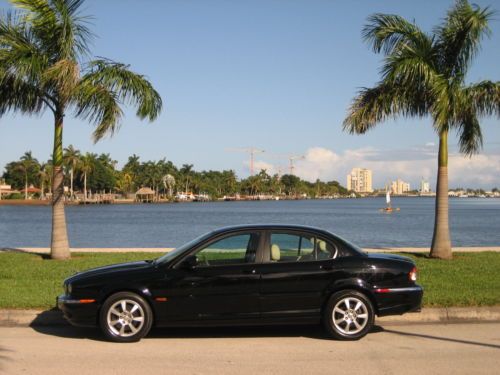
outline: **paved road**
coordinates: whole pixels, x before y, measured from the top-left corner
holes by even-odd
[[[156,330],[151,337],[134,344],[115,344],[101,341],[98,332],[67,327],[35,328],[0,328],[0,373],[16,375],[21,374],[51,375],[64,374],[235,374],[356,374],[498,374],[500,366],[500,323],[475,324],[414,325],[375,327],[374,331],[359,342],[338,342],[325,339],[321,330],[313,327],[290,327]]]

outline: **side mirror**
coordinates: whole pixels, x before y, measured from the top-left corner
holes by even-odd
[[[189,255],[181,264],[181,268],[190,270],[196,267],[198,263],[198,261],[196,255]]]

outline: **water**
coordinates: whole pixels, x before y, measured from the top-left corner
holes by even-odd
[[[434,198],[399,198],[393,199],[393,207],[400,207],[401,211],[390,214],[381,213],[378,209],[385,206],[384,198],[325,200],[232,202],[125,205],[104,205],[68,206],[66,212],[71,247],[176,247],[205,232],[227,225],[251,223],[289,223],[316,226],[332,231],[363,247],[425,247],[431,244],[434,215]],[[453,246],[500,246],[500,199],[450,199],[450,223]],[[0,206],[0,247],[48,247],[50,243],[51,207],[41,206]]]

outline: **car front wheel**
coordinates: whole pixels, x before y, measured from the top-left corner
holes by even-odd
[[[372,328],[374,321],[374,309],[369,299],[362,293],[352,290],[348,290],[338,292],[332,295],[329,300],[324,311],[323,319],[326,330],[332,337],[342,340],[357,340],[365,336]]]
[[[109,297],[102,306],[99,319],[101,328],[106,337],[112,341],[119,342],[131,342],[138,341],[148,333],[152,325],[152,311],[148,303],[141,297],[135,293],[127,292],[119,292]]]

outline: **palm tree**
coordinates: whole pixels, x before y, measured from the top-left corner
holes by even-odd
[[[188,192],[190,180],[190,178],[192,171],[193,165],[191,164],[183,164],[181,169],[179,171],[184,181],[185,185],[185,193],[187,194]]]
[[[87,198],[87,180],[88,174],[90,174],[94,169],[97,157],[96,154],[88,153],[87,153],[81,158],[80,163],[80,170],[83,175],[84,187],[84,202],[86,202]]]
[[[470,4],[465,0],[458,0],[450,10],[443,22],[430,34],[424,32],[416,25],[397,15],[376,14],[370,17],[363,31],[364,38],[377,53],[383,51],[385,57],[382,69],[382,79],[375,87],[362,89],[352,103],[347,117],[344,122],[344,129],[351,133],[362,134],[379,123],[399,115],[406,117],[430,117],[439,140],[437,188],[434,231],[430,254],[433,258],[452,259],[448,212],[448,134],[450,130],[458,131],[460,151],[468,156],[478,152],[482,146],[482,136],[479,117],[494,114],[500,115],[500,82],[484,81],[472,84],[465,84],[465,78],[473,59],[479,51],[482,38],[490,33],[488,24],[492,17],[492,13],[489,9]]]
[[[16,168],[24,174],[25,178],[25,200],[29,199],[28,198],[28,188],[29,174],[32,174],[34,170],[39,164],[36,158],[33,157],[31,151],[29,151],[24,153],[20,160],[17,164]]]
[[[48,163],[42,163],[40,166],[40,171],[39,169],[38,176],[40,180],[41,190],[41,192],[40,199],[44,199],[45,188],[45,184],[46,182],[50,185],[50,177],[51,165]]]
[[[88,25],[88,17],[81,15],[82,0],[10,0],[20,12],[1,14],[0,19],[0,115],[12,110],[26,114],[38,114],[48,109],[53,113],[54,119],[52,226],[51,257],[55,259],[65,259],[70,257],[64,209],[63,190],[63,123],[66,114],[73,109],[75,117],[90,121],[96,125],[93,137],[96,142],[106,135],[112,135],[118,128],[123,113],[121,107],[122,102],[137,106],[137,115],[142,119],[154,120],[158,116],[162,106],[161,98],[146,78],[130,71],[126,65],[105,59],[89,61],[90,53],[88,46],[92,38]]]
[[[64,164],[66,164],[70,169],[70,196],[72,200],[74,197],[73,183],[74,181],[74,174],[80,163],[81,155],[80,151],[74,148],[73,145],[69,145],[68,147],[64,149],[63,160]]]

